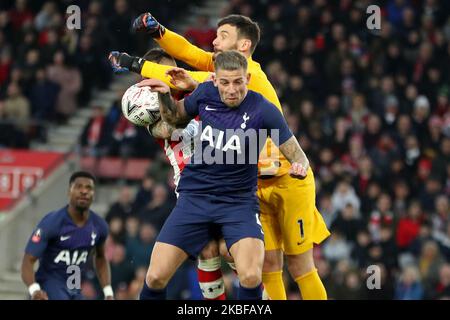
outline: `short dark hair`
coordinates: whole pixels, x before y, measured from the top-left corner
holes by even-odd
[[[161,48],[157,47],[151,49],[145,54],[143,58],[146,60],[157,63],[161,63],[159,62],[164,58],[171,59],[169,60],[173,60],[175,59],[171,56],[165,51]]]
[[[214,63],[214,67],[215,71],[221,70],[237,70],[242,68],[245,72],[247,69],[247,64],[248,66],[247,59],[242,54],[235,50],[231,50],[229,51],[225,51],[218,54],[215,58]]]
[[[72,174],[69,180],[69,185],[71,185],[76,179],[80,177],[87,178],[91,179],[94,183],[95,185],[97,181],[94,175],[89,172],[85,171],[77,171]]]
[[[245,16],[236,14],[232,14],[225,17],[219,20],[217,26],[219,27],[226,24],[236,27],[238,36],[238,38],[245,38],[251,40],[251,53],[253,53],[256,47],[260,40],[260,29],[258,23]]]

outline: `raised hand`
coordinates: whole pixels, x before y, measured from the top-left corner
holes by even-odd
[[[164,35],[165,31],[165,27],[160,24],[149,12],[147,12],[138,16],[134,21],[132,25],[132,30],[135,32],[145,32],[147,33],[154,38],[160,38]]]
[[[145,79],[138,83],[137,86],[140,87],[148,86],[152,89],[150,90],[153,91],[158,92],[163,94],[170,93],[170,88],[168,85],[161,81],[156,79]]]
[[[300,163],[299,162],[295,162],[291,164],[291,169],[290,167],[289,173],[291,176],[296,178],[303,179],[306,177],[308,168],[304,166]]]
[[[198,82],[193,79],[185,69],[176,67],[166,71],[166,75],[171,76],[170,83],[174,86],[179,90],[186,91],[191,91],[195,90],[198,85]]]
[[[126,67],[121,66],[120,61],[121,57],[124,55],[129,55],[126,53],[121,53],[117,51],[113,51],[109,53],[108,59],[109,61],[114,73],[119,74],[117,73],[122,73],[129,72],[129,69]]]

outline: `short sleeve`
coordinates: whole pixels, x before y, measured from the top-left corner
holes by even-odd
[[[205,96],[206,90],[209,84],[207,83],[202,83],[189,95],[184,98],[184,105],[186,113],[193,118],[199,115],[199,105],[200,99],[204,98]]]
[[[267,129],[272,141],[278,146],[282,144],[294,135],[289,128],[285,119],[282,114],[275,105],[264,99],[263,112],[262,111],[263,119],[263,128]]]
[[[47,216],[42,219],[34,230],[27,244],[25,251],[26,253],[38,258],[40,258],[46,249],[50,240],[52,239],[54,230],[52,226],[51,220],[49,216]]]

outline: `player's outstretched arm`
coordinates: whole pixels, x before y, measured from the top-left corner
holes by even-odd
[[[278,147],[282,153],[291,164],[290,175],[301,178],[305,178],[309,167],[309,161],[306,155],[300,146],[295,136],[293,136]]]
[[[304,152],[301,148],[297,140],[290,130],[283,116],[274,104],[267,102],[262,106],[266,108],[263,113],[263,120],[264,128],[271,130],[277,130],[278,132],[270,131],[270,136],[277,145],[279,144],[279,150],[291,164],[290,175],[302,179],[306,177],[307,171],[309,167],[309,162]],[[274,140],[275,136],[274,133],[278,133],[278,139]]]
[[[114,298],[113,291],[111,285],[111,275],[109,263],[106,258],[105,255],[104,242],[100,245],[96,246],[94,262],[97,275],[100,284],[103,289],[103,292],[106,300],[111,300]]]
[[[23,281],[27,287],[32,300],[48,300],[47,293],[40,288],[39,284],[36,283],[35,278],[34,270],[34,266],[38,258],[31,255],[25,252],[22,262],[21,271],[21,276]]]
[[[113,71],[118,74],[130,71],[137,73],[146,78],[152,78],[160,80],[169,85],[172,89],[176,89],[186,91],[194,90],[188,87],[184,87],[174,84],[172,76],[168,72],[173,69],[173,67],[152,62],[139,57],[134,57],[122,52],[112,51],[108,57]],[[189,71],[185,70],[188,75],[197,83],[201,83],[210,79],[211,73],[204,71]]]
[[[192,44],[185,38],[178,34],[169,30],[163,26],[148,12],[146,12],[137,17],[133,23],[133,30],[137,32],[146,32],[151,35],[166,52],[173,57],[186,63],[198,70],[207,71],[213,71],[213,55],[211,52],[207,52]]]
[[[146,86],[150,86],[153,91],[158,92],[159,96],[161,119],[172,126],[177,126],[189,122],[192,118],[187,114],[185,109],[183,100],[178,101],[174,101],[170,94],[170,89],[168,85],[161,81],[156,79],[146,79],[137,84],[139,87]]]

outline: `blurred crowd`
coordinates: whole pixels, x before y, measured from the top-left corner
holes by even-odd
[[[260,62],[277,91],[291,129],[295,132],[314,169],[317,182],[317,203],[332,233],[331,237],[316,250],[316,262],[331,299],[429,299],[450,298],[450,112],[449,108],[450,86],[450,2],[435,0],[418,1],[400,0],[377,1],[381,8],[381,30],[368,30],[366,8],[374,1],[354,1],[296,0],[276,1],[234,0],[223,14],[236,13],[247,15],[259,22],[262,30],[262,40],[253,57]],[[368,290],[366,281],[371,274],[366,268],[371,265],[377,265],[381,273],[381,290]],[[287,281],[292,288],[291,299],[296,297],[296,284]]]
[[[374,1],[283,0],[232,0],[222,14],[239,13],[249,16],[259,23],[262,31],[261,42],[252,58],[260,63],[277,91],[290,127],[297,136],[313,167],[317,184],[317,205],[332,233],[325,243],[315,248],[316,265],[331,299],[450,299],[450,78],[450,2],[443,0],[392,0],[376,1],[381,8],[381,30],[368,30],[366,9]],[[143,55],[151,43],[148,38],[129,34],[129,26],[136,15],[149,10],[166,26],[180,32],[200,47],[210,50],[215,28],[205,16],[199,16],[195,24],[185,31],[172,28],[174,21],[186,11],[184,1],[160,1],[149,6],[145,1],[34,1],[19,0],[0,3],[0,146],[25,147],[32,138],[45,139],[45,122],[64,122],[78,108],[84,106],[91,97],[93,88],[107,88],[112,77],[104,54],[111,49]],[[109,110],[93,107],[93,115],[80,140],[85,154],[151,157],[156,160],[135,195],[128,186],[122,187],[117,202],[112,205],[106,217],[112,231],[107,243],[107,253],[112,265],[113,286],[118,298],[131,299],[138,295],[155,238],[175,202],[171,169],[157,145],[120,117],[120,93],[117,100]],[[193,262],[186,262],[171,283],[168,295],[173,298],[200,298]],[[82,7],[82,30],[65,29],[65,8],[71,3]],[[94,280],[84,282],[84,294],[95,299],[99,291]],[[380,289],[369,289],[371,270],[380,271]],[[298,290],[285,271],[289,298],[299,299]],[[233,298],[234,275],[226,272],[228,295]]]
[[[0,5],[0,132],[0,148],[28,148],[31,141],[47,142],[47,128],[53,124],[64,124],[79,108],[86,107],[95,92],[109,87],[113,75],[107,57],[108,52],[115,50],[139,54],[144,54],[149,47],[150,39],[144,35],[135,35],[130,32],[131,23],[138,14],[149,9],[148,1],[142,0],[57,0],[1,0]],[[154,13],[171,24],[186,5],[182,0],[165,0],[151,5]],[[123,130],[123,122],[110,117],[109,132],[115,129],[120,132],[107,138],[117,142]],[[80,29],[71,29],[67,27],[66,21],[76,22],[77,18],[71,15],[78,11],[67,10],[70,5],[77,5],[80,9]],[[85,141],[88,147],[101,140],[95,132],[90,132]],[[110,151],[114,155],[119,154],[118,147]],[[202,0],[196,0],[191,3],[198,3]]]

